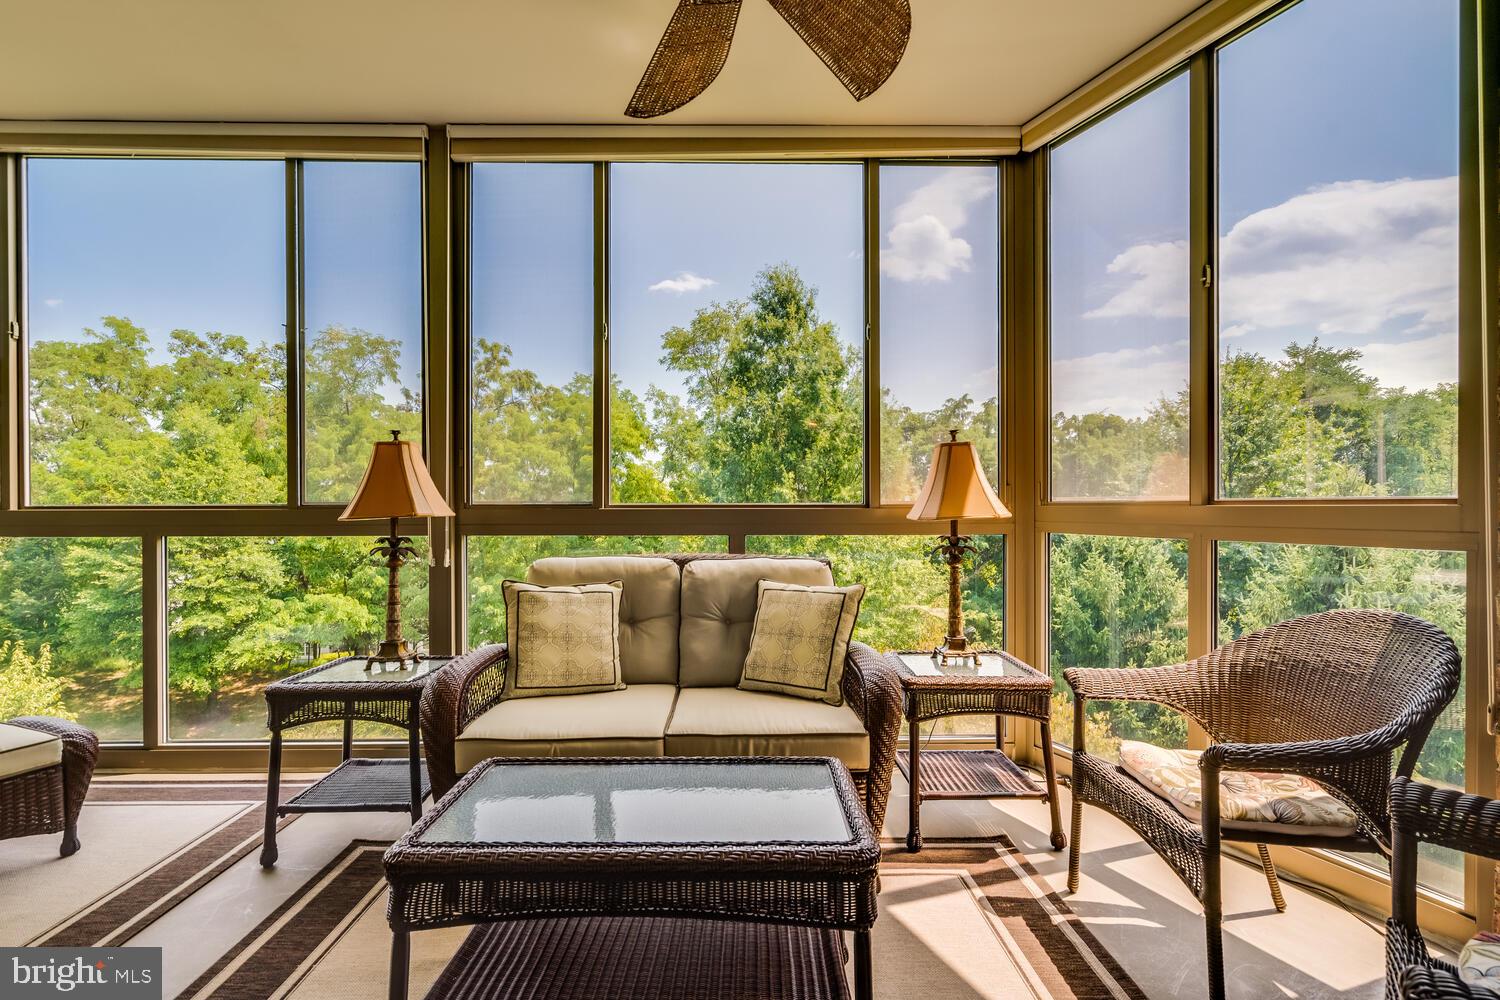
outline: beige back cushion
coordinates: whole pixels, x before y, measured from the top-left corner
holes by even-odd
[[[686,563],[682,572],[681,629],[681,671],[679,684],[684,687],[737,686],[749,650],[760,579],[806,586],[833,586],[833,576],[827,564],[815,559],[748,558],[723,560],[703,559]]]
[[[594,557],[549,557],[537,561],[527,569],[527,582],[541,586],[572,586],[618,580],[623,583],[619,639],[622,680],[628,684],[675,684],[678,680],[678,656],[680,572],[673,560],[652,557],[602,556]]]

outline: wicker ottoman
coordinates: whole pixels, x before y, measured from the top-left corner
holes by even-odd
[[[67,858],[80,848],[76,824],[98,757],[98,739],[92,731],[73,723],[49,717],[30,716],[16,718],[0,725],[0,839],[63,832],[60,855]]]

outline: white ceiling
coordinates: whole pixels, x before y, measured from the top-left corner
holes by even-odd
[[[0,118],[97,120],[610,124],[630,122],[621,114],[677,0],[391,0],[0,0],[7,45],[0,67]],[[857,104],[764,0],[746,0],[729,60],[718,80],[700,98],[658,122],[681,124],[1019,125],[1198,6],[1201,0],[913,0],[913,35],[904,60],[881,91]]]

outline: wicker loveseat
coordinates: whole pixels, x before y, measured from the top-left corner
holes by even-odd
[[[619,645],[624,688],[618,691],[500,700],[507,656],[505,644],[483,645],[443,669],[429,684],[421,705],[421,724],[434,795],[441,795],[478,762],[493,757],[600,756],[832,756],[850,769],[875,829],[880,830],[888,799],[902,712],[902,692],[896,661],[856,641],[850,644],[842,680],[842,706],[736,687],[749,646],[760,579],[805,585],[832,585],[833,577],[827,560],[729,555],[550,557],[528,567],[527,582],[550,586],[622,581]]]

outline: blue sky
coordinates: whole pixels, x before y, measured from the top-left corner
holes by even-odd
[[[77,339],[85,327],[100,328],[103,315],[123,315],[147,330],[157,346],[172,329],[234,333],[265,344],[285,338],[285,166],[281,161],[32,159],[27,162],[27,275],[30,335],[33,340]],[[420,166],[415,163],[308,163],[304,166],[305,319],[310,335],[331,324],[360,328],[402,343],[402,382],[412,389],[420,388],[421,284]]]
[[[1220,60],[1221,323],[1224,348],[1278,355],[1288,341],[1312,339],[1367,351],[1367,369],[1389,383],[1421,388],[1454,376],[1456,265],[1456,0],[1309,0],[1224,48]],[[261,341],[283,336],[284,165],[270,161],[31,160],[27,182],[30,337],[74,339],[108,313],[127,315],[159,339],[173,328],[231,331]],[[1180,76],[1052,151],[1052,341],[1056,408],[1136,413],[1186,379],[1187,82]],[[818,289],[820,311],[850,344],[859,344],[864,324],[860,167],[850,164],[620,164],[611,174],[611,326],[615,370],[629,388],[681,387],[659,364],[661,333],[711,304],[744,297],[761,267],[788,260]],[[880,220],[884,380],[902,403],[931,408],[952,392],[992,393],[996,360],[996,177],[989,167],[887,167],[882,170]],[[475,334],[511,343],[518,364],[559,382],[592,364],[592,168],[554,164],[493,164],[475,168],[472,308]],[[404,342],[404,380],[415,386],[420,358],[420,178],[416,164],[307,164],[307,324],[357,326]]]
[[[1279,357],[1286,343],[1313,339],[1365,352],[1364,369],[1386,385],[1420,389],[1457,378],[1457,3],[1453,0],[1308,0],[1226,46],[1219,57],[1220,349]],[[1178,77],[1055,148],[1051,157],[1053,409],[1070,413],[1098,409],[1138,416],[1155,397],[1183,385],[1187,377],[1188,94],[1186,77]]]

